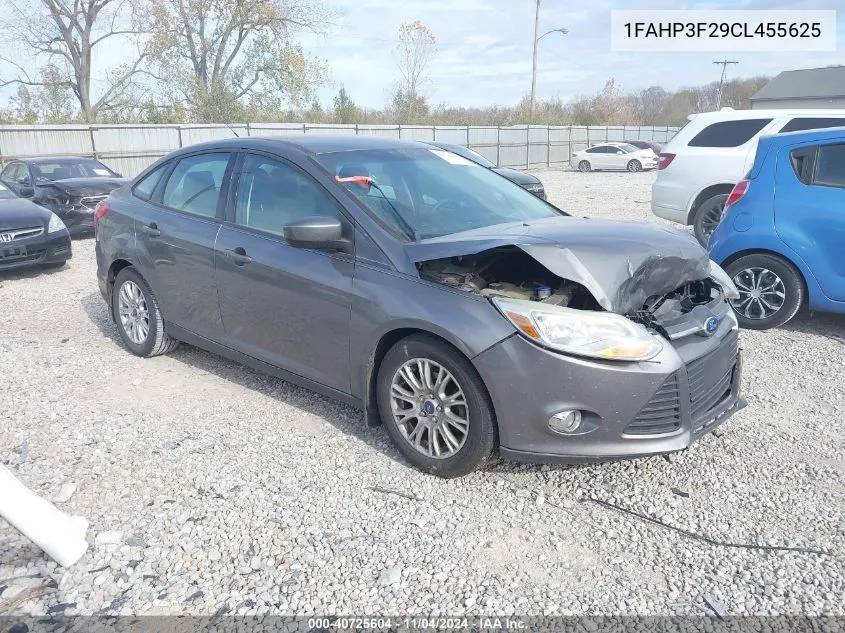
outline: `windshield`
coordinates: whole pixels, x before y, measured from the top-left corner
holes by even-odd
[[[0,182],[0,199],[7,199],[16,198],[15,194],[4,185]]]
[[[616,146],[621,149],[626,153],[628,153],[635,152],[640,150],[641,149],[630,144],[620,144]]]
[[[93,177],[114,177],[118,175],[102,163],[93,159],[57,159],[48,161],[40,161],[31,164],[31,169],[35,178],[36,182],[46,182],[70,178]]]
[[[411,239],[425,239],[498,224],[566,215],[523,189],[483,167],[451,152],[434,149],[394,149],[349,151],[318,155],[315,159],[348,188],[380,222],[397,235],[403,235]]]

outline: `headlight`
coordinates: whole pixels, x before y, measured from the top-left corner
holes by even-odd
[[[54,212],[49,220],[48,229],[48,233],[52,233],[60,231],[66,229],[66,226],[62,220]]]
[[[725,295],[728,299],[740,299],[739,291],[733,281],[723,269],[717,264],[714,261],[710,260],[710,278],[722,287]]]
[[[609,313],[578,310],[528,301],[499,298],[494,298],[493,303],[506,318],[523,334],[537,343],[555,350],[576,355],[609,360],[637,361],[651,359],[662,350],[662,342],[642,326],[620,315]]]

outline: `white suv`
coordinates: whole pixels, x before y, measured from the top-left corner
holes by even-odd
[[[693,225],[697,240],[706,247],[709,236],[718,223],[726,200],[735,183],[743,178],[753,164],[758,139],[761,135],[812,129],[845,126],[845,110],[735,110],[726,108],[720,111],[691,115],[688,122],[667,144],[660,155],[657,178],[652,188],[652,211],[657,216],[687,225]]]

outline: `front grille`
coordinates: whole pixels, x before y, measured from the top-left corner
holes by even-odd
[[[82,197],[79,203],[89,209],[94,209],[99,202],[106,199],[108,196],[108,194],[101,194],[99,195]]]
[[[630,435],[655,435],[673,432],[680,428],[681,418],[679,388],[678,376],[676,372],[668,378],[640,412],[626,428],[624,433]]]
[[[32,227],[10,230],[0,231],[0,244],[28,238],[35,237],[42,234],[44,230],[43,225],[38,227]]]
[[[687,371],[690,393],[691,416],[694,421],[711,411],[730,396],[739,350],[738,332],[733,331],[719,348],[702,357],[691,362],[687,366]]]

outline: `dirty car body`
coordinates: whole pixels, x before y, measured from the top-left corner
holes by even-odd
[[[118,324],[138,318],[124,313],[119,293],[128,279],[151,292],[145,305],[159,311],[167,336],[199,346],[364,408],[371,423],[384,422],[402,452],[419,468],[441,475],[465,474],[485,461],[470,451],[475,426],[493,420],[488,439],[504,457],[532,461],[572,461],[640,456],[681,450],[739,409],[740,355],[736,321],[725,298],[736,289],[689,235],[666,228],[572,217],[472,162],[419,143],[360,137],[230,140],[189,147],[165,157],[99,207],[96,240],[99,285]],[[175,208],[173,194],[189,182],[206,182],[215,193],[206,210]],[[460,449],[441,451],[434,429],[443,416],[458,417],[466,432]],[[462,389],[434,387],[405,409],[416,381],[440,384],[450,378]],[[415,363],[423,369],[401,385],[394,382]],[[223,163],[189,177],[190,169],[204,161]],[[383,368],[396,359],[410,359],[393,374]],[[269,203],[258,182],[282,195]],[[153,346],[127,344],[131,351],[145,356]],[[459,393],[468,395],[463,409],[450,408]],[[456,437],[445,434],[447,449]]]
[[[63,156],[59,157],[42,157],[11,161],[5,166],[0,179],[20,197],[26,198],[58,215],[65,224],[72,236],[89,235],[93,233],[93,213],[97,203],[107,197],[110,192],[129,181],[101,162],[92,158]]]

